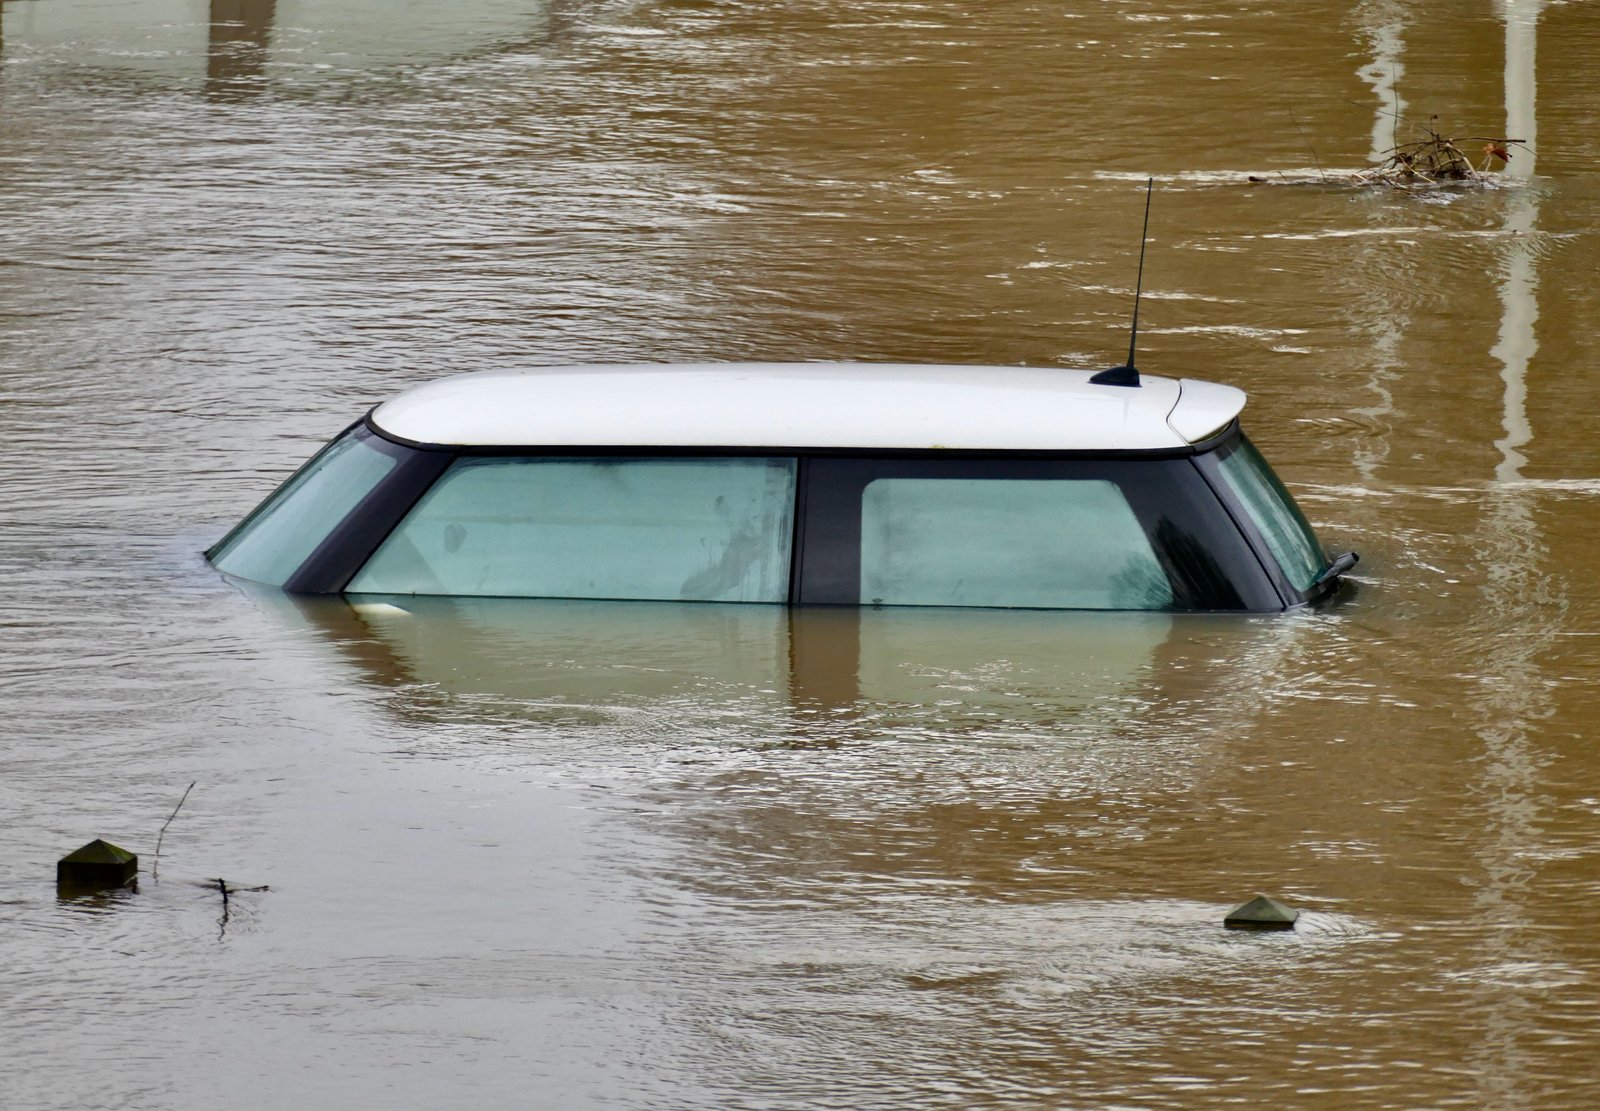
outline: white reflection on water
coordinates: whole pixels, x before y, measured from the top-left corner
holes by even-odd
[[[1507,176],[1522,179],[1532,178],[1537,150],[1536,78],[1537,24],[1546,0],[1500,0],[1505,22],[1505,101],[1508,137],[1525,143],[1529,149],[1518,152],[1505,169]]]
[[[1537,489],[1518,483],[1526,459],[1519,450],[1533,439],[1526,408],[1528,366],[1537,350],[1536,250],[1537,192],[1521,189],[1510,197],[1506,229],[1519,235],[1510,244],[1499,292],[1503,313],[1497,342],[1489,353],[1503,364],[1503,437],[1495,442],[1502,455],[1495,472],[1501,487],[1489,496],[1479,535],[1488,572],[1480,621],[1486,634],[1518,629],[1523,636],[1485,636],[1490,652],[1473,666],[1481,681],[1474,707],[1484,752],[1478,790],[1487,825],[1479,859],[1482,873],[1466,880],[1478,888],[1473,901],[1483,922],[1478,966],[1472,972],[1478,986],[1482,1034],[1479,1058],[1480,1095],[1487,1107],[1531,1108],[1534,1061],[1525,1033],[1541,1008],[1551,971],[1561,966],[1551,940],[1528,928],[1529,902],[1536,897],[1534,861],[1541,851],[1543,815],[1550,802],[1541,791],[1547,759],[1535,737],[1536,723],[1554,713],[1554,698],[1542,678],[1541,659],[1565,632],[1566,596],[1562,579],[1544,573],[1548,551],[1533,509]],[[1507,137],[1534,143],[1536,23],[1543,0],[1505,0],[1506,43],[1505,78]],[[1531,179],[1534,153],[1516,149],[1507,173]]]
[[[1538,318],[1536,265],[1539,248],[1534,233],[1537,224],[1539,200],[1536,191],[1519,191],[1510,198],[1505,230],[1515,236],[1510,245],[1498,294],[1503,305],[1500,334],[1491,354],[1503,364],[1504,391],[1502,424],[1506,435],[1495,443],[1503,456],[1495,475],[1502,482],[1521,478],[1526,459],[1519,449],[1530,443],[1533,434],[1527,414],[1527,371],[1538,345],[1534,327]],[[1507,137],[1525,142],[1528,149],[1515,149],[1504,173],[1525,181],[1533,178],[1536,136],[1536,31],[1543,0],[1503,0],[1506,29],[1505,90]]]
[[[1547,800],[1543,787],[1547,759],[1536,737],[1537,723],[1553,714],[1554,696],[1542,678],[1541,660],[1565,633],[1567,601],[1563,581],[1544,572],[1547,550],[1534,511],[1535,488],[1504,486],[1490,494],[1480,530],[1479,549],[1488,568],[1479,617],[1481,655],[1468,666],[1481,678],[1471,708],[1483,749],[1476,793],[1486,824],[1478,857],[1479,873],[1462,879],[1477,889],[1473,900],[1483,925],[1477,962],[1469,975],[1479,984],[1479,1020],[1483,1027],[1480,1080],[1487,1107],[1528,1107],[1529,1057],[1525,1034],[1543,1001],[1542,972],[1533,977],[1506,972],[1514,968],[1547,970],[1560,964],[1550,939],[1528,928],[1531,901],[1537,898],[1535,861],[1541,853]],[[1515,628],[1519,636],[1499,635]]]
[[[1374,51],[1371,62],[1357,71],[1357,76],[1371,85],[1378,99],[1368,160],[1378,164],[1395,144],[1395,132],[1405,105],[1398,92],[1398,78],[1405,70],[1399,59],[1404,47],[1405,9],[1392,0],[1367,0],[1357,8],[1357,22]],[[1372,399],[1369,404],[1351,410],[1373,427],[1387,431],[1396,419],[1394,384],[1403,367],[1399,348],[1411,322],[1402,302],[1389,300],[1384,287],[1362,282],[1353,293],[1361,307],[1357,325],[1370,334],[1374,350],[1367,367],[1365,386]],[[1388,273],[1407,264],[1387,240],[1423,230],[1407,220],[1398,227],[1382,226],[1297,233],[1303,235],[1344,235],[1373,237],[1361,247],[1359,272],[1383,274],[1398,286],[1408,275]],[[1389,454],[1391,437],[1385,434],[1360,437],[1354,446],[1353,461],[1365,484],[1375,483]]]
[[[1373,126],[1369,159],[1373,163],[1381,162],[1396,145],[1396,133],[1408,105],[1399,93],[1399,82],[1406,70],[1401,58],[1405,47],[1404,35],[1407,28],[1407,6],[1394,0],[1363,0],[1356,9],[1357,25],[1369,42],[1373,55],[1371,62],[1356,71],[1358,77],[1371,86],[1380,103]]]
[[[1538,317],[1537,288],[1537,239],[1533,236],[1538,216],[1539,197],[1531,191],[1519,191],[1508,200],[1509,212],[1505,224],[1507,231],[1523,234],[1510,243],[1498,291],[1502,304],[1502,316],[1498,340],[1488,353],[1501,362],[1503,383],[1502,426],[1506,435],[1494,442],[1502,457],[1496,468],[1496,480],[1509,483],[1520,479],[1527,460],[1521,451],[1534,437],[1527,413],[1527,372],[1538,346],[1535,328]]]

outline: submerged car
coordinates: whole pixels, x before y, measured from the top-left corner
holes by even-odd
[[[1293,499],[1238,426],[1245,395],[1236,388],[1202,381],[1043,368],[861,364],[705,364],[563,367],[465,374],[422,385],[379,405],[333,440],[205,555],[225,574],[303,594],[482,596],[874,606],[937,606],[1093,610],[1276,612],[1317,603],[1332,593],[1354,554],[1329,559]]]

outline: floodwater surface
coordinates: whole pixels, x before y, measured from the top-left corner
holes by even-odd
[[[1600,602],[1594,554],[1600,541],[1600,128],[1600,15],[1590,3],[1228,2],[468,0],[443,6],[356,0],[0,0],[0,1106],[10,1109],[1036,1107],[1590,1107],[1600,1102]],[[1269,619],[536,602],[301,603],[223,580],[197,554],[348,420],[407,385],[462,370],[575,362],[771,359],[1106,366],[1124,359],[1146,175],[1156,178],[1138,354],[1145,371],[1229,381],[1250,392],[1245,422],[1333,549],[1362,552],[1354,595],[1323,611]],[[1416,191],[1351,186],[1348,175],[1433,120],[1477,160],[1487,139],[1523,139],[1492,186]],[[141,854],[137,893],[58,899],[55,859],[96,836]],[[1305,912],[1292,933],[1224,931],[1225,912],[1261,891]]]

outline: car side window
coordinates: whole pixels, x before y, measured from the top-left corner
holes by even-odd
[[[813,457],[802,467],[804,513],[796,600],[807,604],[955,606],[1116,610],[1233,611],[1276,607],[1280,597],[1239,529],[1191,458],[1006,457],[954,452],[931,455]]]
[[[462,457],[452,464],[349,583],[347,591],[361,593],[639,599],[780,603],[787,600],[794,520],[795,460],[775,458],[632,458]]]
[[[1083,609],[1164,610],[1173,606],[1173,590],[1144,530],[1120,488],[1112,481],[1091,479],[877,478],[867,484],[861,495],[860,599],[865,604]]]

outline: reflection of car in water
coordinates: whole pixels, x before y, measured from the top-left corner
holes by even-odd
[[[1145,377],[1140,385],[1105,384],[1078,370],[936,366],[711,364],[675,367],[582,367],[463,375],[419,387],[376,408],[329,445],[206,554],[222,572],[301,594],[477,596],[894,606],[1169,611],[1282,611],[1327,598],[1353,555],[1330,562],[1292,500],[1237,425],[1244,394],[1212,383]]]
[[[828,607],[806,608],[585,601],[417,597],[357,600],[333,598],[299,598],[299,610],[379,686],[406,690],[412,710],[445,716],[508,715],[515,720],[615,721],[638,709],[671,718],[674,705],[692,704],[694,714],[735,712],[747,721],[790,721],[795,711],[830,714],[863,706],[937,709],[943,728],[954,718],[1026,722],[1126,697],[1148,681],[1175,619],[1159,614],[1070,615],[1046,611]]]
[[[655,703],[717,684],[728,691],[771,691],[781,686],[788,668],[787,610],[776,607],[725,605],[691,606],[570,600],[400,598],[378,599],[298,598],[305,616],[381,685],[421,687],[439,700],[470,704],[508,703],[529,706],[550,700],[571,707]]]

